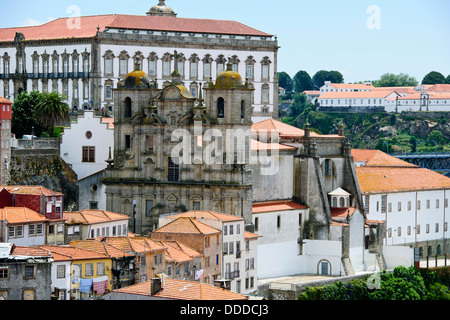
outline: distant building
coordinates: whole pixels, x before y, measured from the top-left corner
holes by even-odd
[[[53,258],[47,251],[33,246],[20,246],[9,243],[0,242],[0,300],[51,300],[51,269]]]
[[[320,110],[347,112],[345,111],[354,112],[367,112],[374,111],[381,112],[390,110],[393,106],[395,112],[396,98],[400,99],[400,95],[397,92],[389,90],[371,90],[349,91],[328,92],[322,93],[318,99],[320,106]]]
[[[78,190],[78,200],[77,202],[79,210],[92,209],[106,210],[106,185],[101,181],[105,176],[105,169],[100,171],[92,174],[85,177],[81,179],[77,180]]]
[[[323,86],[321,87],[320,88],[320,94],[322,94],[326,92],[363,92],[370,91],[374,89],[374,87],[371,82],[366,82],[362,84],[353,84],[337,83],[333,83],[330,81],[325,81]]]

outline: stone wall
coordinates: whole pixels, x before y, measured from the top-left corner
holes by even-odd
[[[77,188],[76,183],[77,177],[69,165],[62,160],[57,149],[13,149],[11,154],[10,177],[9,185],[40,185],[48,189],[64,194],[64,210],[71,208],[76,208],[77,196]]]

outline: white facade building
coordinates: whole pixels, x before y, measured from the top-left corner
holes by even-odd
[[[61,137],[60,155],[63,160],[70,165],[80,180],[81,179],[106,168],[107,164],[105,161],[109,158],[109,151],[111,147],[111,154],[114,155],[114,131],[113,118],[107,118],[100,116],[96,116],[94,111],[84,111],[84,115],[77,117],[76,121],[72,122],[70,127],[64,128],[64,132]]]
[[[377,150],[351,150],[357,164],[356,170],[364,202],[367,219],[383,221],[385,225],[385,231],[384,244],[389,246],[398,245],[420,247],[421,256],[440,254],[449,251],[448,215],[449,211],[448,202],[450,195],[450,178],[436,172],[416,166],[395,158]]]
[[[374,89],[374,88],[370,82],[366,82],[362,84],[355,84],[335,83],[331,83],[331,81],[325,81],[323,86],[321,87],[320,88],[320,94],[322,94],[326,92],[361,92],[370,91]]]
[[[3,49],[0,59],[0,95],[13,100],[22,90],[48,92],[58,92],[67,97],[67,102],[71,108],[106,110],[112,111],[114,104],[112,89],[117,87],[117,82],[133,70],[137,62],[155,83],[161,89],[175,68],[174,63],[178,61],[177,66],[184,84],[195,97],[200,86],[226,69],[226,62],[233,62],[233,68],[256,87],[253,93],[253,114],[255,122],[273,116],[277,117],[278,98],[277,61],[278,42],[274,36],[233,21],[202,19],[178,18],[175,14],[161,15],[150,10],[147,15],[137,16],[119,14],[56,19],[43,25],[24,28],[12,28],[0,29],[0,39]],[[178,59],[173,58],[176,53]]]

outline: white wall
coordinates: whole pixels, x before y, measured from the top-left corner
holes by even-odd
[[[51,288],[53,293],[54,289],[54,288],[63,289],[67,290],[66,291],[66,300],[70,300],[71,277],[71,261],[54,261],[52,262],[51,271]],[[57,267],[59,265],[64,265],[65,267],[65,277],[63,278],[58,278]]]
[[[72,123],[70,127],[64,129],[61,140],[60,155],[64,161],[71,165],[78,177],[80,179],[106,168],[107,164],[105,161],[109,156],[109,147],[111,147],[112,156],[114,153],[114,130],[109,128],[107,124],[101,124],[102,117],[94,117],[94,111],[84,111],[84,117],[78,117],[77,123]],[[82,163],[82,150],[83,146],[95,146],[95,163]],[[92,136],[89,140],[86,136],[87,131],[92,132]]]
[[[409,267],[414,265],[414,249],[407,246],[383,246],[383,253],[387,268],[390,269],[394,268],[398,266],[402,266]]]
[[[390,245],[402,245],[410,243],[440,239],[449,237],[448,228],[445,232],[444,214],[447,222],[449,218],[450,208],[444,208],[445,198],[450,198],[450,192],[446,192],[444,198],[444,190],[432,190],[428,191],[408,192],[391,193],[387,194],[387,204],[386,213],[381,212],[382,194],[371,194],[369,200],[369,211],[367,215],[367,219],[385,221],[387,235],[383,244]],[[420,234],[415,234],[417,225],[420,225]],[[429,208],[427,208],[427,200],[429,200]],[[391,212],[389,212],[389,204],[391,204]],[[408,235],[408,227],[412,231]],[[439,227],[436,233],[436,223]],[[399,226],[401,231],[400,235],[398,234]],[[389,238],[389,229],[391,229],[391,235]],[[429,225],[429,230],[427,233],[427,225]],[[437,207],[437,199],[440,205]],[[399,202],[401,207],[399,208]],[[365,202],[365,197],[363,196]]]

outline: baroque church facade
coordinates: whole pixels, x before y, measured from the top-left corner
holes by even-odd
[[[127,75],[114,91],[115,101],[114,153],[108,161],[108,166],[103,182],[106,186],[106,206],[112,210],[118,210],[131,216],[133,232],[146,233],[158,227],[158,218],[164,214],[194,210],[209,210],[229,213],[245,218],[247,223],[251,223],[251,171],[248,164],[250,146],[251,114],[251,98],[254,88],[232,69],[231,63],[228,63],[227,70],[219,74],[215,82],[208,82],[195,99],[182,83],[178,69],[173,70],[171,81],[161,88],[136,64],[136,70]],[[179,54],[175,52],[175,59],[179,59]],[[204,100],[202,91],[206,92]]]
[[[39,26],[0,29],[0,96],[13,100],[23,91],[58,92],[67,97],[67,103],[71,108],[86,109],[105,109],[113,113],[115,102],[113,91],[119,80],[133,70],[136,63],[161,87],[171,79],[171,73],[177,68],[184,85],[193,97],[197,96],[200,85],[208,82],[226,69],[226,63],[232,63],[233,70],[245,76],[255,87],[251,97],[251,109],[253,120],[258,121],[277,116],[278,96],[277,61],[278,42],[275,36],[233,21],[181,18],[162,0],[145,14],[141,16],[121,14],[60,18]],[[179,57],[176,62],[172,56],[174,50],[178,51]]]

